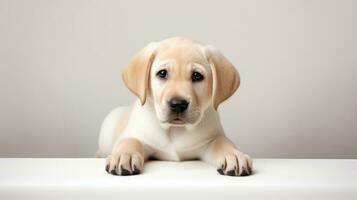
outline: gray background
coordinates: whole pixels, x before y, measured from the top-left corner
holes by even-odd
[[[126,88],[121,80],[121,70],[132,56],[149,42],[161,40],[173,36],[187,36],[214,45],[233,62],[241,73],[242,83],[238,92],[220,107],[222,119],[228,136],[244,151],[255,157],[314,158],[357,158],[357,78],[357,1],[166,1],[56,1],[38,0],[8,1],[0,0],[0,157],[91,157],[96,150],[99,127],[106,114],[116,106],[129,104],[136,98]]]

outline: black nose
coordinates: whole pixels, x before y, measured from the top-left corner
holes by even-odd
[[[189,102],[184,99],[183,99],[179,97],[175,97],[170,100],[169,99],[168,105],[171,111],[178,113],[182,113],[183,112],[188,108]]]

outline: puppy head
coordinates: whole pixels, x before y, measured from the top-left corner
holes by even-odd
[[[219,104],[228,98],[236,91],[239,86],[240,81],[238,73],[232,64],[218,51],[211,46],[204,45],[186,38],[171,38],[158,43],[151,43],[137,54],[130,62],[123,73],[123,79],[129,89],[138,96],[143,106],[149,97],[154,106],[158,119],[163,126],[179,126],[194,125],[200,122],[206,109],[211,108],[217,110]]]

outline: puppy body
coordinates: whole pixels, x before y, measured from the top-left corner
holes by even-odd
[[[162,128],[159,123],[154,112],[149,102],[141,107],[140,101],[136,101],[131,107],[120,107],[111,112],[107,117],[103,123],[99,143],[99,150],[97,154],[98,157],[106,157],[110,155],[115,144],[127,138],[136,138],[144,144],[145,152],[144,156],[146,159],[151,156],[157,159],[164,160],[179,161],[193,159],[198,159],[204,157],[208,146],[218,135],[223,135],[223,131],[219,121],[218,115],[216,111],[212,109],[206,110],[205,116],[208,116],[196,125],[191,127],[176,127]],[[140,126],[138,126],[138,122],[140,122]]]
[[[150,156],[161,160],[182,161],[180,160],[200,159],[215,165],[219,173],[227,175],[247,175],[251,173],[252,165],[251,159],[245,154],[238,151],[232,142],[225,137],[217,110],[218,105],[234,93],[239,85],[239,75],[230,62],[210,47],[186,38],[171,38],[158,43],[150,44],[135,56],[123,73],[123,78],[128,88],[140,98],[131,107],[120,107],[111,112],[103,122],[99,140],[99,149],[96,157],[107,157],[106,170],[115,175],[128,175],[140,173],[143,169],[143,164]]]

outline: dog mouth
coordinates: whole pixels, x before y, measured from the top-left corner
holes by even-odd
[[[198,121],[199,117],[200,116],[193,116],[189,113],[168,113],[168,114],[163,116],[163,118],[161,118],[160,123],[165,124],[171,126],[183,126],[195,124]]]
[[[186,121],[181,118],[177,117],[172,119],[168,122],[171,124],[178,125],[182,125],[186,123]]]
[[[177,114],[173,115],[170,115],[164,120],[160,122],[168,124],[175,126],[181,126],[185,125],[189,123],[185,117],[181,115],[176,115]]]

